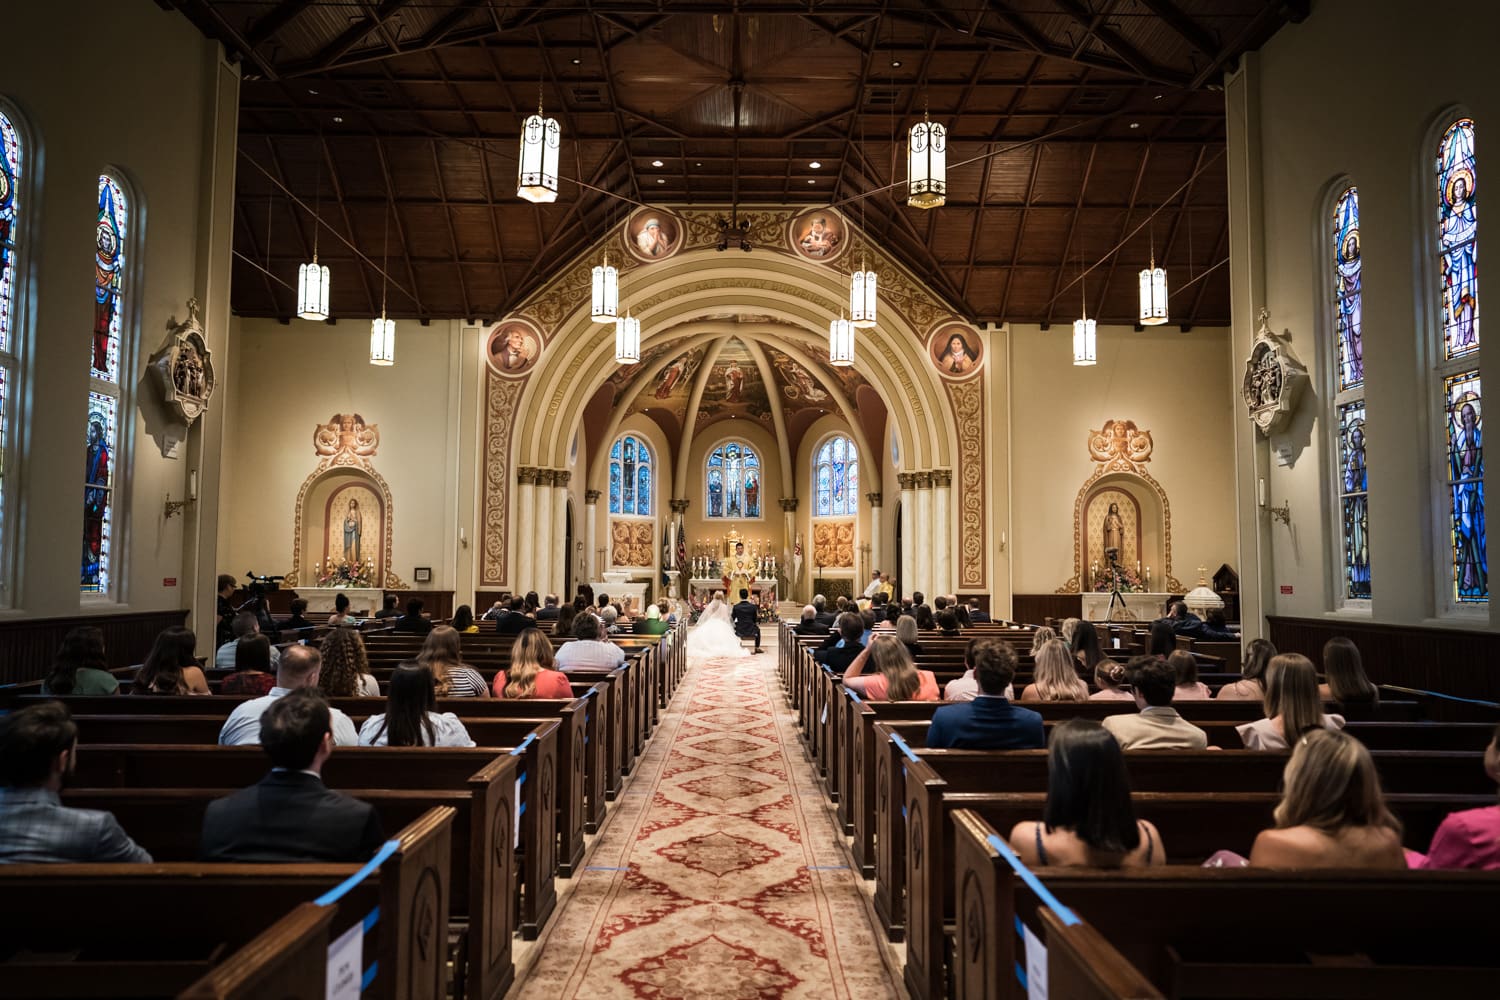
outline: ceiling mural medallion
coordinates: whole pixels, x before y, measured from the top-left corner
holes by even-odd
[[[685,229],[680,219],[672,212],[654,207],[643,207],[632,214],[622,229],[622,237],[626,251],[643,263],[653,263],[668,259],[676,254],[684,242]]]
[[[841,256],[849,241],[849,234],[841,216],[834,209],[824,208],[806,212],[794,218],[789,225],[788,235],[793,252],[804,259],[817,263],[830,263]]]
[[[491,369],[501,375],[509,377],[520,377],[530,372],[537,364],[543,349],[543,339],[539,330],[526,320],[512,318],[498,324],[492,328],[485,340],[485,357]]]
[[[1263,433],[1268,436],[1284,427],[1291,419],[1301,392],[1308,380],[1307,370],[1291,350],[1289,335],[1278,335],[1269,326],[1269,309],[1261,307],[1258,327],[1245,368],[1242,384],[1242,397],[1249,417]]]
[[[983,364],[983,346],[978,333],[970,325],[959,323],[947,323],[935,330],[929,338],[928,351],[935,368],[943,377],[956,380],[967,379],[977,374]]]

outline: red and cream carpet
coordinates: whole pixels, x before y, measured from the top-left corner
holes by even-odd
[[[691,668],[626,790],[617,802],[558,913],[523,963],[512,996],[527,998],[641,998],[649,1000],[767,1000],[771,998],[875,998],[904,996],[890,950],[874,926],[867,898],[798,741],[789,707],[776,680],[774,645],[764,655],[710,662]]]

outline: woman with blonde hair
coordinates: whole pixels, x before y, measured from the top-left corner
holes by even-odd
[[[1299,738],[1284,772],[1282,798],[1274,813],[1275,826],[1257,835],[1248,862],[1254,867],[1301,869],[1404,869],[1406,862],[1401,842],[1402,825],[1387,808],[1372,757],[1362,743],[1343,732],[1314,729]],[[1275,688],[1278,674],[1273,665],[1271,685]]]
[[[1060,636],[1064,642],[1070,649],[1074,649],[1074,636],[1081,621],[1079,618],[1067,618],[1062,623],[1060,632]]]
[[[1059,639],[1056,631],[1048,626],[1043,626],[1036,629],[1033,633],[1030,655],[1034,658],[1038,656],[1041,650],[1047,643]]]
[[[321,666],[318,685],[328,697],[380,697],[380,686],[370,669],[366,650],[360,632],[351,628],[340,628],[326,635],[321,644]]]
[[[435,628],[428,634],[416,662],[432,669],[437,697],[488,697],[491,692],[481,673],[462,663],[460,634],[450,626],[443,625]]]
[[[901,615],[896,620],[895,634],[913,657],[921,655],[922,647],[918,637],[919,633],[916,618],[910,615]]]
[[[1266,668],[1267,684],[1264,705],[1267,718],[1236,727],[1247,750],[1286,749],[1307,732],[1321,729],[1342,730],[1345,719],[1339,715],[1324,715],[1318,694],[1316,670],[1310,660],[1300,654],[1280,654],[1272,659]]]
[[[1024,702],[1083,702],[1089,700],[1088,685],[1078,677],[1074,665],[1074,661],[1066,646],[1061,640],[1054,638],[1044,644],[1035,657],[1034,682],[1024,688],[1019,701]]]
[[[531,698],[573,698],[573,690],[566,674],[554,669],[553,646],[547,635],[539,629],[526,629],[517,636],[512,646],[509,669],[497,674],[493,683],[493,693],[496,698],[524,699]]]
[[[939,701],[939,690],[935,676],[929,670],[918,670],[909,652],[898,637],[888,635],[876,636],[851,663],[843,675],[844,686],[869,700],[902,701],[910,700]],[[867,676],[860,676],[867,662],[874,667],[875,673]]]
[[[1263,700],[1265,696],[1265,671],[1271,659],[1277,655],[1277,650],[1269,640],[1258,638],[1251,641],[1246,648],[1241,669],[1241,680],[1222,685],[1214,697],[1222,700]]]
[[[1099,662],[1094,672],[1095,683],[1098,690],[1090,696],[1090,701],[1134,701],[1134,695],[1123,688],[1126,682],[1126,672],[1123,665],[1111,659],[1104,659]]]

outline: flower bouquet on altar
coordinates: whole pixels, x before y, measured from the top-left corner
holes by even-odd
[[[375,586],[375,569],[372,559],[353,564],[328,559],[315,562],[313,569],[316,585],[325,588],[371,588]]]
[[[1093,568],[1093,582],[1090,588],[1094,592],[1109,593],[1116,589],[1124,593],[1144,592],[1148,589],[1140,576],[1128,566],[1118,565],[1112,568],[1108,566],[1100,567],[1097,563]]]

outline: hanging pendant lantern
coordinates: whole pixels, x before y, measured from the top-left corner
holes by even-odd
[[[829,361],[831,365],[841,367],[853,367],[855,356],[855,325],[841,315],[838,319],[830,322],[829,335]]]
[[[908,156],[909,189],[908,206],[926,209],[942,206],[946,200],[946,130],[943,125],[931,122],[924,113],[924,120],[912,126],[909,133]]]
[[[592,295],[591,318],[595,323],[605,323],[614,322],[618,316],[618,270],[609,264],[607,252],[603,264],[595,266],[592,270]]]
[[[1139,272],[1139,322],[1146,326],[1160,325],[1168,322],[1167,279],[1165,270],[1156,266],[1153,253],[1149,267]]]
[[[1073,322],[1073,365],[1078,366],[1091,366],[1097,364],[1097,326],[1096,321],[1085,316]]]
[[[628,314],[616,320],[616,344],[615,359],[617,364],[632,365],[640,362],[640,320]]]
[[[523,124],[520,141],[517,196],[532,203],[550,203],[556,200],[558,192],[558,169],[560,145],[560,129],[556,119],[544,117],[539,100],[538,112],[527,118]]]
[[[394,321],[387,319],[383,311],[381,317],[372,320],[370,339],[370,365],[387,367],[394,365],[395,333]]]
[[[875,326],[877,321],[877,274],[872,270],[867,270],[862,259],[860,269],[853,273],[851,284],[850,301],[850,321],[856,328],[870,328]]]
[[[319,321],[327,320],[329,313],[329,268],[318,263],[317,254],[315,248],[312,262],[301,264],[299,269],[298,292],[298,316],[303,319]]]

